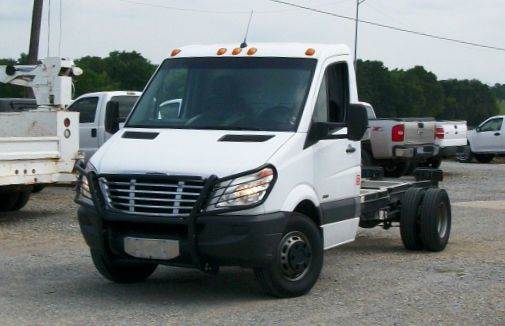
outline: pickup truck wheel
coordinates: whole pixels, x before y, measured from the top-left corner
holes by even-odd
[[[23,191],[18,194],[18,197],[16,201],[12,206],[10,209],[10,211],[16,211],[21,209],[26,205],[29,200],[31,193],[31,191]]]
[[[374,166],[374,161],[371,154],[366,150],[364,149],[362,149],[361,154],[361,164],[363,167],[367,167]]]
[[[426,191],[421,207],[420,230],[421,239],[426,250],[433,251],[441,251],[446,247],[450,235],[451,225],[451,210],[450,201],[447,193],[444,189],[433,188]]]
[[[410,165],[408,162],[404,161],[400,161],[396,162],[390,162],[384,165],[384,173],[386,177],[390,177],[397,178],[402,176],[406,174]]]
[[[423,249],[423,243],[420,234],[420,211],[421,205],[424,195],[424,190],[420,188],[410,188],[403,194],[402,201],[400,221],[400,230],[401,238],[405,248],[409,250],[419,250]]]
[[[321,271],[323,263],[323,241],[321,233],[319,229],[310,218],[302,214],[297,213],[293,213],[290,217],[282,238],[278,246],[275,256],[269,264],[263,267],[255,269],[255,275],[265,291],[271,295],[282,298],[299,296],[309,292],[317,280]]]
[[[494,159],[494,155],[492,154],[474,154],[474,155],[476,159],[479,163],[489,163]]]
[[[91,255],[93,263],[100,274],[107,279],[116,283],[134,283],[143,281],[149,277],[154,272],[157,267],[157,264],[130,262],[119,262],[115,261],[114,257],[107,255],[101,251],[91,250]]]
[[[11,211],[15,206],[20,196],[20,192],[11,192],[9,193],[1,193],[0,196],[0,212],[4,212]]]
[[[469,145],[463,151],[457,154],[457,158],[458,162],[463,163],[470,163],[473,161],[474,155],[471,150]]]

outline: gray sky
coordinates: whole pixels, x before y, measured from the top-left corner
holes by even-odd
[[[275,42],[284,41],[336,43],[353,44],[354,23],[331,17],[271,3],[266,0],[185,0],[131,0],[146,3],[215,11],[240,12],[232,14],[215,14],[178,11],[137,5],[117,0],[63,0],[63,15],[62,56],[75,58],[87,55],[105,56],[111,50],[136,50],[155,63],[159,63],[174,47],[198,43],[241,42],[249,15],[243,12],[253,9],[257,11],[252,22],[249,41]],[[417,65],[422,65],[437,74],[440,79],[455,78],[477,78],[489,84],[505,83],[505,52],[496,51],[455,44],[402,33],[365,25],[360,25],[359,58],[383,60],[389,68],[407,68]],[[361,18],[425,32],[501,47],[505,47],[505,0],[367,0],[360,8]],[[33,0],[0,0],[0,57],[18,57],[20,52],[27,52]],[[356,0],[292,0],[291,2],[341,14],[354,16]],[[51,55],[58,55],[59,0],[52,0]],[[47,0],[45,5],[39,57],[45,57],[47,49]]]

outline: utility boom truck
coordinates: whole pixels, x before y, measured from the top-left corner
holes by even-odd
[[[440,170],[416,170],[416,180],[383,179],[379,170],[361,170],[360,142],[368,127],[366,107],[359,104],[352,57],[347,46],[315,44],[258,44],[242,47],[228,45],[192,46],[174,50],[154,74],[122,129],[109,139],[87,162],[78,164],[80,173],[76,197],[79,223],[97,269],[106,279],[122,283],[142,281],[151,275],[158,265],[193,267],[209,272],[217,272],[219,267],[232,265],[253,268],[260,283],[268,293],[280,297],[298,296],[308,292],[318,279],[323,263],[323,251],[353,241],[359,227],[399,226],[406,249],[437,251],[444,250],[450,234],[451,210],[447,193],[437,187],[442,175]],[[163,114],[165,103],[180,102],[177,114]]]
[[[72,77],[82,74],[82,70],[75,66],[72,60],[51,57],[43,60],[41,64],[37,65],[0,66],[0,82],[32,88],[37,104],[37,108],[32,110],[22,110],[10,112],[0,112],[0,211],[9,211],[21,209],[27,202],[34,187],[61,182],[70,182],[75,181],[75,177],[72,173],[75,163],[79,158],[78,154],[79,144],[79,120],[78,113],[65,111],[71,100]]]

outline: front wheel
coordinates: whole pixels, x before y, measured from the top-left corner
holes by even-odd
[[[474,155],[476,159],[479,163],[489,163],[494,159],[494,155],[492,154],[474,154]]]
[[[143,281],[149,277],[154,272],[157,267],[157,264],[142,263],[134,262],[119,262],[113,257],[102,252],[91,250],[91,255],[93,263],[100,274],[107,279],[116,283],[134,283]]]
[[[255,275],[265,291],[270,294],[277,297],[295,297],[305,294],[310,291],[320,275],[323,263],[323,240],[319,229],[313,221],[305,215],[297,213],[293,213],[290,217],[282,238],[279,243],[274,257],[270,263],[263,267],[255,269]]]
[[[426,191],[421,205],[420,224],[420,236],[425,249],[431,251],[442,251],[446,246],[449,239],[451,227],[451,207],[449,198],[447,193],[444,189],[433,188]]]

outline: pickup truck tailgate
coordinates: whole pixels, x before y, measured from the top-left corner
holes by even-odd
[[[435,132],[435,121],[404,121],[405,129],[405,144],[428,144],[434,142]]]
[[[436,129],[437,127],[436,138],[436,142],[440,147],[463,146],[467,145],[467,125],[465,121],[443,121],[437,122]]]

